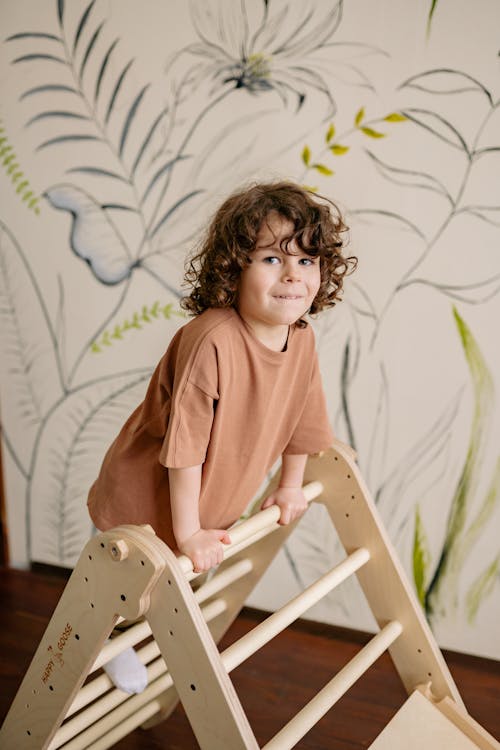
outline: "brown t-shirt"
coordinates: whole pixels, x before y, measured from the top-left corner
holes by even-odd
[[[104,530],[123,523],[150,524],[169,546],[176,548],[172,527],[167,467],[178,468],[203,464],[199,508],[202,528],[226,528],[239,518],[258,489],[266,474],[281,454],[308,454],[327,449],[332,441],[315,348],[314,334],[309,324],[304,328],[291,326],[285,352],[273,351],[260,342],[234,308],[208,309],[178,330],[152,376],[144,401],[131,415],[106,454],[98,478],[91,488],[88,503],[90,515],[97,528]]]

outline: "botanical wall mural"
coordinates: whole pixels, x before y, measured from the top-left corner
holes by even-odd
[[[86,511],[86,495],[107,446],[144,392],[151,370],[184,318],[179,308],[183,263],[211,210],[240,182],[285,176],[339,201],[351,228],[351,249],[359,258],[359,269],[347,286],[344,303],[313,321],[332,423],[338,436],[356,447],[359,463],[423,608],[442,645],[499,658],[495,627],[500,611],[499,489],[500,485],[497,323],[499,314],[500,154],[497,6],[487,0],[458,9],[447,2],[411,3],[323,0],[294,3],[277,0],[196,0],[181,4],[152,0],[142,7],[130,0],[45,0],[35,5],[23,0],[2,3],[1,67],[4,93],[0,118],[1,209],[0,213],[1,417],[12,562],[22,565],[31,560],[71,566],[92,530]],[[320,506],[312,507],[252,597],[254,606],[277,607],[275,578],[284,598],[315,579],[342,554]],[[367,629],[371,621],[355,583],[348,583],[311,610],[312,618]]]

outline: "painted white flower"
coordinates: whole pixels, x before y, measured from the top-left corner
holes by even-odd
[[[309,91],[317,91],[327,99],[329,116],[335,113],[335,104],[328,84],[323,75],[329,68],[327,56],[318,53],[331,46],[330,41],[338,28],[342,15],[342,0],[331,2],[306,1],[293,3],[282,0],[212,0],[190,0],[192,21],[199,41],[188,46],[182,51],[198,58],[197,62],[190,68],[185,78],[194,89],[207,77],[214,81],[214,91],[221,86],[245,90],[254,95],[268,91],[276,92],[286,106],[291,96],[295,101],[298,110],[303,105]]]

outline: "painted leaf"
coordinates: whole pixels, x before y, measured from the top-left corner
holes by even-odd
[[[493,561],[476,579],[470,587],[467,593],[466,598],[467,619],[470,625],[474,624],[481,605],[491,594],[496,586],[498,586],[500,577],[500,554]]]
[[[426,92],[426,93],[442,95],[451,94],[457,94],[474,91],[485,95],[491,104],[493,104],[492,96],[487,88],[479,81],[470,75],[457,70],[445,68],[441,68],[432,70],[413,76],[405,81],[399,88],[410,88]]]
[[[385,117],[383,119],[388,122],[402,122],[407,121],[407,118],[402,114],[398,112],[394,112],[389,114]]]
[[[425,606],[426,587],[428,575],[428,569],[430,558],[427,539],[421,519],[419,507],[417,506],[415,514],[415,524],[413,544],[413,576],[418,598],[423,607]]]
[[[49,563],[69,566],[73,565],[91,533],[91,523],[86,506],[88,490],[95,479],[105,451],[116,435],[124,421],[143,396],[150,373],[149,369],[111,377],[91,383],[67,396],[50,415],[45,424],[37,452],[28,506],[28,522],[32,532],[32,559]]]
[[[309,166],[311,157],[311,152],[309,147],[305,146],[302,152],[302,159],[303,163],[307,166]]]
[[[346,146],[343,146],[339,144],[335,144],[329,148],[332,154],[337,155],[343,155],[349,151],[350,147]]]
[[[48,190],[46,195],[52,206],[58,209],[67,211],[71,217],[70,245],[73,251],[77,256],[88,262],[95,277],[103,283],[113,285],[121,282],[129,276],[134,265],[128,247],[114,224],[107,214],[94,198],[81,189],[69,184],[60,184]]]
[[[411,121],[418,126],[429,132],[452,147],[469,154],[469,149],[464,138],[458,130],[453,124],[437,113],[428,110],[417,108],[409,108],[404,110],[403,114]]]
[[[327,132],[325,138],[326,143],[329,143],[333,138],[336,132],[334,124],[332,122],[329,127]]]
[[[407,170],[392,166],[384,162],[371,152],[366,151],[377,170],[383,177],[394,184],[401,185],[412,188],[417,188],[429,190],[443,196],[452,204],[453,200],[446,187],[432,175],[414,170]]]
[[[476,205],[469,205],[462,208],[460,212],[467,213],[474,216],[487,223],[496,226],[500,226],[500,206]]]
[[[331,176],[335,173],[330,168],[323,164],[317,163],[312,165],[312,169],[313,168],[320,173],[326,176]]]
[[[474,408],[468,449],[463,468],[451,503],[441,555],[427,594],[427,610],[429,617],[433,618],[457,610],[459,577],[466,554],[471,550],[469,545],[464,546],[464,540],[466,525],[477,491],[483,469],[484,452],[487,444],[493,412],[494,389],[492,377],[472,333],[455,308],[454,316],[469,370],[474,393]]]
[[[359,126],[360,124],[364,118],[365,114],[365,108],[361,107],[358,111],[355,117],[354,121],[356,126]]]
[[[361,131],[366,135],[371,138],[379,139],[380,138],[386,137],[386,134],[375,130],[373,128],[367,127],[361,127]]]
[[[29,465],[34,444],[40,424],[51,407],[63,392],[62,379],[56,355],[57,345],[46,307],[35,278],[21,248],[8,228],[0,221],[0,339],[2,355],[0,359],[0,374],[5,387],[2,403],[2,422],[17,458],[26,471]]]

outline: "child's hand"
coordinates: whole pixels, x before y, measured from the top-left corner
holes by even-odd
[[[206,571],[222,562],[223,558],[223,549],[222,544],[230,544],[231,540],[226,530],[212,529],[209,530],[201,529],[178,545],[179,550],[190,558],[193,564],[194,572],[202,572]]]
[[[280,487],[266,498],[261,507],[262,510],[274,504],[279,505],[281,512],[279,523],[282,525],[286,525],[300,517],[304,513],[308,506],[307,501],[301,487]]]

